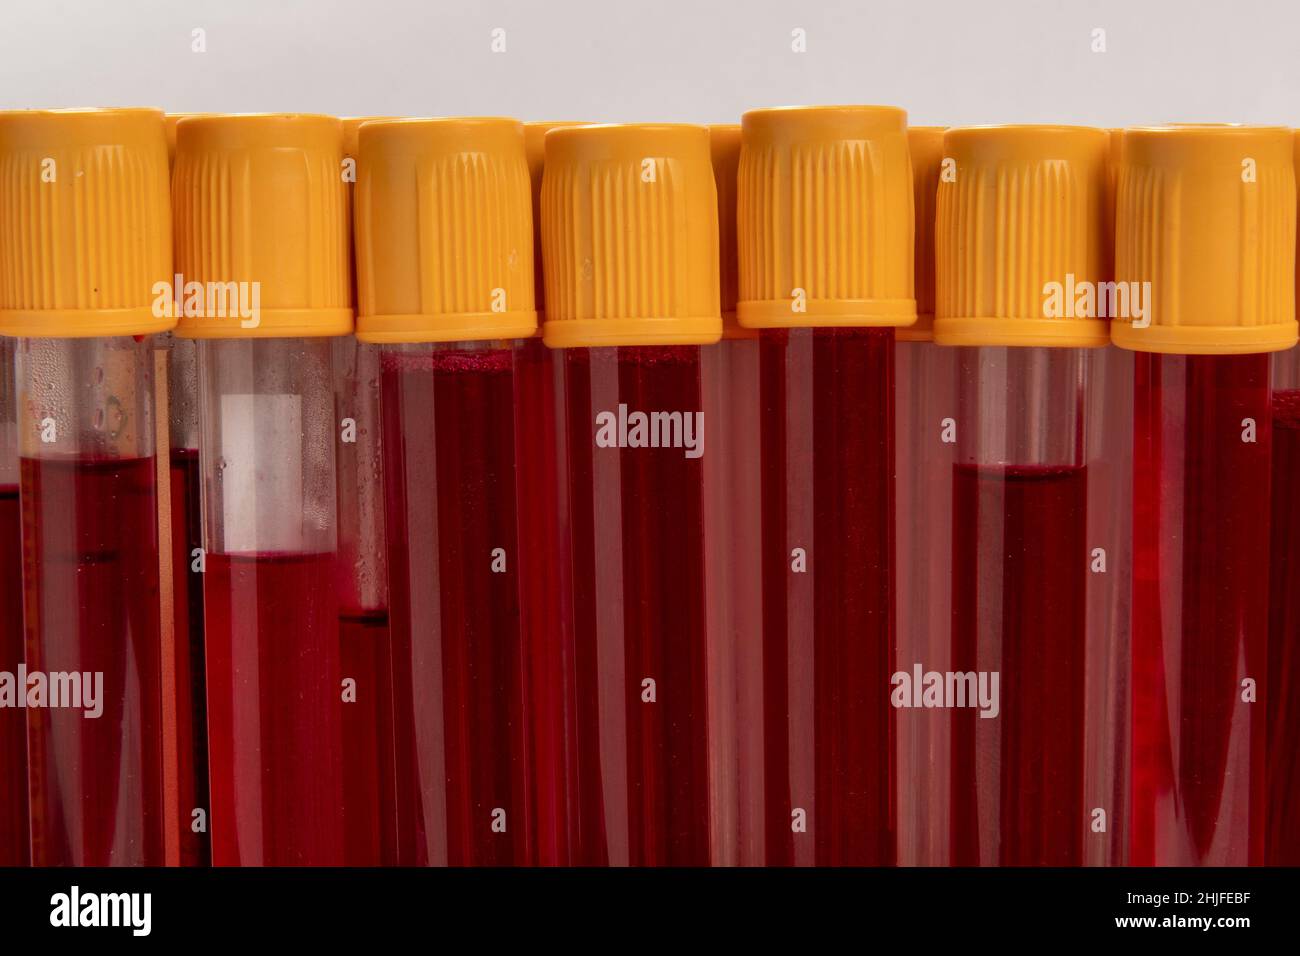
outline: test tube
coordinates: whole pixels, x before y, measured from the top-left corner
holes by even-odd
[[[759,330],[764,788],[762,861],[778,865],[887,865],[895,862],[896,810],[893,791],[894,716],[888,692],[895,654],[894,474],[894,328],[913,323],[913,194],[904,111],[889,106],[757,109],[742,116],[742,144],[738,175],[739,323]]]
[[[581,760],[577,750],[577,710],[566,669],[574,659],[567,504],[564,486],[563,416],[558,355],[543,343],[544,302],[540,202],[544,168],[544,140],[549,130],[583,124],[571,121],[541,121],[524,123],[524,139],[532,196],[534,302],[539,316],[536,334],[516,343],[516,375],[519,398],[516,404],[517,502],[519,540],[527,543],[520,555],[521,621],[531,728],[530,785],[534,807],[536,855],[538,865],[572,865],[582,845],[582,817],[570,796],[580,791]]]
[[[710,582],[720,598],[712,604],[718,639],[712,642],[709,656],[710,786],[713,792],[715,864],[760,865],[764,860],[764,760],[760,447],[759,331],[740,326],[736,313],[738,293],[737,180],[741,148],[740,124],[717,124],[709,127],[719,229],[719,279],[723,334],[719,344],[701,349],[704,421],[710,424],[710,443],[704,461],[706,490],[722,492],[707,499],[705,536],[710,543]]]
[[[382,439],[392,638],[398,858],[403,865],[526,865],[536,859],[528,788],[530,757],[521,620],[520,576],[531,541],[521,540],[516,502],[517,464],[516,424],[519,404],[532,400],[522,392],[523,345],[535,332],[529,178],[521,124],[508,118],[371,121],[361,126],[356,208],[359,339],[381,344]]]
[[[14,342],[7,338],[0,338],[0,616],[0,670],[15,675],[25,660],[23,621],[22,560],[19,494],[19,470],[17,428],[17,400],[14,387]],[[26,713],[18,707],[0,708],[0,778],[8,782],[0,793],[0,867],[27,865],[31,861],[28,812]]]
[[[174,326],[167,290],[171,253],[167,197],[167,158],[161,111],[141,109],[0,112],[0,334],[16,338],[16,381],[27,674],[43,677],[47,695],[42,706],[27,706],[31,856],[35,865],[162,865],[164,857],[159,556],[154,448],[152,334]]]
[[[701,347],[720,340],[717,218],[708,129],[699,126],[646,124],[573,127],[547,133],[541,210],[546,294],[545,343],[562,351],[567,507],[571,525],[572,606],[575,650],[570,666],[580,770],[574,800],[581,824],[574,862],[599,865],[704,865],[716,859],[710,772],[708,665],[712,643],[721,638],[716,615],[720,597],[709,555],[707,511],[726,491],[706,486],[710,428],[703,419],[706,368]]]
[[[380,347],[362,343],[351,335],[334,338],[333,364],[338,442],[337,448],[338,558],[336,590],[339,596],[341,673],[345,683],[342,734],[344,777],[345,856],[349,866],[393,865],[397,860],[391,651],[380,424]],[[343,117],[344,177],[351,201],[359,150],[358,137],[361,124],[386,117]],[[355,281],[350,284],[355,308]]]
[[[158,338],[166,352],[168,400],[170,537],[172,581],[174,699],[164,703],[172,709],[175,719],[177,802],[179,808],[177,844],[181,866],[207,866],[211,859],[208,832],[208,780],[205,660],[203,637],[203,596],[198,414],[199,399],[197,347],[195,341],[170,334]],[[170,167],[174,159],[177,123],[183,118],[197,114],[168,114],[164,117]]]
[[[1294,280],[1296,201],[1290,132],[1284,128],[1207,126],[1130,128],[1124,132],[1116,211],[1116,280],[1150,307],[1144,314],[1112,320],[1112,340],[1135,353],[1132,664],[1133,716],[1131,863],[1135,865],[1245,865],[1264,861],[1265,732],[1270,482],[1273,430],[1268,353],[1295,345]]]
[[[948,852],[953,865],[1081,865],[1092,816],[1086,804],[1086,733],[1089,450],[1086,445],[1089,351],[1108,344],[1108,325],[1096,298],[1106,277],[1104,229],[1108,136],[1105,130],[1054,126],[952,128],[944,134],[943,153],[953,172],[939,181],[935,233],[936,289],[935,342],[957,349],[958,411],[952,426],[956,454],[952,466],[950,671],[916,668],[910,693],[913,705],[930,691],[928,673],[939,674],[936,697],[950,724]]]
[[[205,622],[212,851],[214,865],[336,865],[345,861],[341,709],[346,705],[341,676],[336,560],[335,417],[331,338],[353,330],[348,285],[348,242],[340,123],[322,115],[195,116],[178,124],[173,190],[177,264],[184,307],[178,334],[198,340]]]
[[[956,417],[956,350],[934,345],[935,272],[934,255],[935,206],[942,155],[943,127],[910,127],[907,132],[913,177],[915,217],[914,266],[917,323],[895,330],[895,401],[898,628],[897,662],[904,668],[922,660],[928,669],[949,670],[951,620],[950,589],[951,477],[955,444],[944,441],[946,423]],[[898,862],[903,865],[943,865],[949,862],[945,840],[947,816],[948,724],[942,711],[911,709],[896,711],[898,830]]]
[[[1273,426],[1271,531],[1267,670],[1270,688],[1267,700],[1267,818],[1264,842],[1268,866],[1300,866],[1300,760],[1295,742],[1300,734],[1300,544],[1300,497],[1293,493],[1293,476],[1300,472],[1300,350],[1294,348],[1272,354],[1272,404]],[[1300,162],[1300,132],[1294,135],[1296,160]]]

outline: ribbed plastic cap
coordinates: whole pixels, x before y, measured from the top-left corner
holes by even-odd
[[[941,175],[937,193],[935,342],[942,345],[1096,347],[1108,342],[1108,324],[1096,302],[1106,276],[1104,230],[1108,133],[1101,129],[1053,126],[1007,126],[949,129],[944,136],[944,158],[952,161],[953,176]]]
[[[1244,354],[1284,350],[1296,344],[1295,294],[1296,196],[1292,131],[1282,127],[1173,125],[1125,130],[1118,186],[1115,275],[1117,282],[1150,283],[1147,316],[1136,321],[1116,318],[1111,327],[1115,345],[1138,351],[1184,354]]]
[[[545,312],[544,283],[544,268],[542,258],[541,219],[541,192],[544,169],[545,134],[553,129],[584,125],[582,121],[533,121],[524,124],[525,149],[527,157],[532,195],[533,245],[534,253],[534,296],[539,325],[537,334],[541,335]]]
[[[759,109],[742,116],[742,147],[738,172],[737,220],[739,267],[738,321],[749,328],[907,326],[916,320],[913,267],[914,209],[905,111],[884,105]]]
[[[1120,128],[1113,128],[1108,131],[1108,148],[1105,221],[1103,236],[1105,247],[1103,266],[1108,279],[1114,279],[1114,256],[1116,201],[1119,170],[1122,155],[1124,130]]]
[[[343,155],[354,159],[358,156],[359,146],[359,131],[362,125],[369,122],[397,119],[400,117],[384,116],[352,116],[341,118],[343,142]]]
[[[177,134],[177,125],[181,120],[196,116],[211,115],[202,113],[166,113],[164,119],[164,124],[167,141],[169,168],[174,164],[174,159]]]
[[[353,324],[349,296],[349,247],[346,186],[343,180],[341,126],[337,118],[294,114],[192,116],[179,124],[173,179],[173,212],[176,236],[176,269],[184,283],[179,335],[197,338],[313,337],[351,333]]]
[[[175,324],[155,286],[169,283],[172,270],[167,155],[162,112],[151,108],[0,112],[0,335],[67,338],[150,334],[171,329]]]
[[[356,216],[359,339],[380,343],[490,340],[531,337],[536,331],[530,192],[522,123],[508,118],[439,118],[367,123],[361,130]]]
[[[935,301],[934,227],[937,189],[942,160],[944,127],[908,127],[908,140],[914,187],[915,228],[914,251],[914,289],[916,298],[917,320],[914,325],[900,328],[895,332],[898,341],[934,341],[933,329]]]
[[[713,343],[720,339],[717,202],[710,156],[709,131],[703,126],[646,124],[586,126],[552,131],[546,136],[542,215],[547,311],[544,333],[547,346],[564,347]]]
[[[737,177],[741,144],[741,132],[739,124],[722,124],[709,126],[712,161],[718,205],[720,268],[720,301],[722,314],[724,339],[757,338],[757,330],[740,327],[736,315],[736,305],[738,297],[738,255],[736,225],[737,203]]]

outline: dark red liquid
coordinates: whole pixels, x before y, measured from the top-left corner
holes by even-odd
[[[1263,862],[1265,703],[1271,456],[1271,406],[1267,355],[1185,357],[1139,354],[1135,357],[1133,673],[1134,698],[1132,863],[1136,865],[1239,865]],[[1255,680],[1257,704],[1243,700],[1245,678]],[[1243,441],[1244,420],[1255,421],[1255,441]]]
[[[1084,802],[1085,688],[1086,526],[1087,478],[1082,466],[1023,466],[958,464],[954,466],[952,573],[952,669],[956,672],[999,672],[998,716],[985,719],[977,705],[951,709],[951,862],[955,865],[1080,866],[1088,823]]]
[[[563,441],[556,386],[559,353],[549,350],[537,338],[518,344],[515,362],[516,392],[515,436],[518,468],[517,497],[519,540],[526,543],[520,554],[519,573],[521,613],[532,735],[531,785],[534,795],[537,862],[542,865],[567,865],[579,862],[578,854],[583,842],[583,822],[570,796],[580,793],[580,763],[577,752],[578,733],[574,701],[574,650],[568,569],[570,557],[563,529],[568,527],[568,501],[561,488],[558,458]]]
[[[396,862],[396,821],[392,812],[394,789],[392,698],[388,611],[377,609],[344,612],[340,617],[341,665],[343,678],[355,680],[355,700],[344,703],[342,718],[342,735],[344,778],[345,859],[349,866],[391,865]]]
[[[214,865],[341,865],[344,861],[342,733],[338,616],[333,589],[334,553],[207,554],[205,582],[212,857]]]
[[[511,350],[445,350],[384,353],[381,384],[392,637],[399,861],[404,864],[501,865],[530,863],[533,855],[527,788],[528,747],[518,585],[522,551],[516,534],[515,380]]]
[[[203,629],[203,577],[192,569],[195,549],[201,548],[199,461],[197,449],[171,449],[170,480],[176,702],[175,707],[178,744],[178,789],[180,813],[179,845],[181,866],[206,866],[211,862],[208,832],[195,832],[193,810],[202,809],[207,818],[208,802],[207,726],[206,722]]]
[[[30,863],[28,818],[26,713],[19,708],[0,708],[0,812],[0,866],[22,866]],[[24,659],[22,596],[22,568],[19,494],[17,486],[0,486],[0,671],[16,674],[19,665]]]
[[[895,811],[891,784],[893,713],[887,697],[894,650],[893,603],[893,335],[890,329],[763,331],[760,349],[762,475],[764,716],[767,862],[776,866],[808,861],[823,865],[888,865],[894,861]],[[794,809],[803,809],[810,820],[806,836],[793,830]],[[811,860],[799,853],[799,842],[813,838],[816,852]],[[806,555],[806,570],[796,572],[792,552],[800,547]],[[812,779],[799,771],[811,751]]]
[[[707,865],[710,860],[705,591],[706,587],[702,458],[687,458],[682,447],[595,447],[596,415],[626,403],[629,411],[695,413],[702,409],[699,347],[623,347],[616,351],[575,348],[566,352],[567,425],[572,523],[577,745],[580,764],[579,813],[584,824],[574,861],[589,864],[624,862],[634,865]],[[655,701],[644,700],[643,680],[655,681]],[[601,773],[625,772],[625,779],[612,780]],[[618,582],[608,591],[600,583],[611,576]],[[617,717],[602,708],[602,703],[623,710]]]
[[[1300,866],[1300,627],[1300,389],[1273,392],[1273,439],[1270,604],[1268,659],[1269,693],[1267,697],[1267,749],[1268,811],[1265,843],[1268,866]]]
[[[159,567],[154,459],[22,459],[21,463],[27,667],[33,672],[102,672],[102,716],[91,719],[79,708],[27,708],[31,789],[32,860],[36,865],[161,865],[165,861],[162,768]]]

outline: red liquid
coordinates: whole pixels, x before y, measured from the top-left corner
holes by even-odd
[[[341,675],[355,680],[355,701],[344,703],[342,721],[345,841],[345,862],[351,866],[391,865],[396,862],[396,821],[392,814],[394,786],[391,668],[388,612],[382,609],[344,612],[340,618]]]
[[[760,344],[763,549],[763,632],[767,853],[768,864],[887,865],[894,862],[895,812],[891,782],[893,715],[888,693],[894,650],[893,603],[893,333],[887,329],[764,331]],[[793,832],[792,812],[804,809],[809,819],[808,836]],[[792,552],[799,547],[806,553],[806,572],[794,570]],[[816,851],[810,860],[799,846],[811,837]]]
[[[160,622],[154,459],[86,460],[22,458],[21,468],[28,669],[45,672],[102,672],[102,715],[92,719],[76,708],[28,708],[31,793],[32,860],[36,865],[161,865],[164,861],[164,820],[162,774]]]
[[[0,809],[0,866],[24,866],[30,862],[30,845],[28,815],[26,712],[17,708],[0,708]],[[24,658],[22,598],[21,532],[18,487],[12,486],[0,487],[0,670],[14,675]]]
[[[515,361],[516,395],[515,432],[518,467],[517,496],[519,540],[528,543],[519,556],[519,576],[522,624],[532,732],[531,778],[536,815],[537,863],[544,865],[570,865],[578,862],[583,839],[582,822],[569,797],[580,792],[580,764],[576,750],[578,738],[573,694],[574,637],[571,622],[570,556],[563,530],[568,527],[568,502],[562,490],[558,460],[564,443],[555,381],[560,353],[548,349],[536,338],[518,344]]]
[[[1268,813],[1265,843],[1268,866],[1300,866],[1300,727],[1300,389],[1273,392],[1273,440],[1270,605],[1268,658],[1269,692],[1267,699],[1267,743]]]
[[[999,672],[998,717],[981,718],[979,706],[951,710],[952,741],[951,844],[953,865],[1074,866],[1082,864],[1084,836],[1088,823],[1084,801],[1087,471],[1081,466],[986,466],[954,465],[952,573],[952,671]]]
[[[207,655],[212,854],[214,865],[339,865],[344,862],[343,779],[338,613],[332,588],[334,553],[246,554],[208,553],[204,576]]]
[[[698,347],[638,347],[617,349],[615,369],[608,350],[574,349],[565,351],[570,480],[569,501],[572,512],[577,744],[580,775],[578,798],[583,830],[575,861],[585,864],[708,865],[710,854],[706,688],[705,559],[702,458],[686,458],[683,448],[596,448],[594,441],[596,415],[626,403],[629,411],[698,413],[702,404]],[[655,701],[643,701],[645,679],[655,680]]]
[[[180,813],[180,861],[183,866],[207,866],[210,862],[210,847],[207,832],[193,832],[193,811],[198,808],[208,811],[208,778],[203,629],[203,576],[192,570],[193,551],[201,547],[199,461],[197,449],[171,449],[170,478],[176,703],[175,707],[178,744],[178,782]]]
[[[502,865],[530,863],[534,855],[526,794],[528,758],[518,584],[521,551],[516,533],[515,386],[511,350],[487,351],[438,350],[420,353],[384,353],[381,381],[392,636],[399,862],[406,865]]]
[[[1271,410],[1267,355],[1186,357],[1139,354],[1135,357],[1135,429],[1133,657],[1134,706],[1132,863],[1136,865],[1242,865],[1262,862],[1263,840],[1267,618],[1271,449]],[[1256,681],[1259,704],[1244,701],[1242,682],[1248,677]],[[1255,442],[1242,441],[1244,418],[1256,421]]]

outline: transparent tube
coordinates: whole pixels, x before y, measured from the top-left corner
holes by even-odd
[[[1084,424],[1087,356],[1083,350],[1036,348],[960,348],[958,359],[957,455],[952,470],[952,611],[950,672],[937,674],[935,705],[942,707],[950,722],[949,862],[955,865],[1081,865],[1091,818],[1086,803],[1087,518],[1088,479]],[[914,674],[913,701],[931,688],[931,677]]]
[[[179,845],[181,865],[204,866],[211,862],[207,822],[196,828],[195,811],[203,811],[198,819],[206,822],[209,812],[203,597],[199,446],[199,400],[197,344],[192,340],[167,335],[169,444],[173,633],[177,751],[177,780],[180,815]]]
[[[1087,671],[1085,807],[1090,815],[1084,858],[1087,865],[1124,865],[1128,858],[1128,832],[1131,814],[1129,778],[1131,743],[1131,648],[1133,448],[1133,352],[1113,346],[1087,351],[1085,427],[1088,478],[1087,531],[1088,588],[1085,627],[1087,634]],[[1097,808],[1106,811],[1104,820],[1095,817]]]
[[[381,358],[383,465],[390,582],[398,853],[402,865],[503,865],[531,863],[535,857],[532,815],[528,797],[530,729],[525,714],[525,685],[519,582],[524,549],[534,544],[519,539],[516,503],[516,442],[517,362],[522,347],[488,343],[385,345]]]
[[[335,589],[336,543],[335,425],[330,339],[205,340],[199,343],[205,568],[204,591],[207,657],[212,853],[215,865],[338,865],[344,861],[343,783],[339,620]]]
[[[761,865],[765,859],[766,816],[764,769],[763,599],[762,580],[760,344],[759,333],[737,328],[724,317],[725,337],[718,345],[701,350],[701,377],[707,438],[703,457],[705,501],[704,513],[710,616],[708,659],[709,777],[711,793],[714,865]]]
[[[897,503],[898,667],[906,670],[921,662],[924,669],[944,672],[950,669],[951,620],[951,478],[956,446],[946,428],[957,419],[956,362],[962,351],[928,342],[899,340],[895,350],[897,465],[896,499]],[[945,711],[909,708],[896,710],[899,826],[898,863],[905,865],[945,866],[949,861],[946,837],[948,816],[949,720]]]
[[[65,674],[58,706],[27,708],[32,856],[35,865],[162,865],[164,858],[159,572],[151,339],[144,337],[72,340],[20,339],[16,344],[27,669],[50,678]]]
[[[1300,754],[1295,743],[1300,737],[1300,495],[1296,495],[1296,479],[1300,472],[1300,349],[1292,349],[1272,355],[1272,403],[1273,425],[1271,534],[1267,668],[1267,821],[1264,841],[1267,865],[1300,866]]]
[[[336,413],[339,441],[337,449],[338,555],[336,590],[339,597],[340,658],[345,690],[342,724],[346,858],[350,866],[392,865],[396,862],[396,830],[391,651],[389,629],[387,558],[385,542],[380,423],[380,353],[378,347],[361,343],[350,335],[333,339]]]
[[[19,494],[19,472],[14,340],[0,337],[0,671],[16,675],[25,658],[22,598],[22,560]],[[28,865],[30,858],[26,715],[20,708],[0,708],[0,780],[7,782],[0,790],[0,867]]]
[[[896,859],[896,811],[893,790],[893,713],[887,691],[895,653],[893,330],[889,329],[797,329],[760,332],[760,413],[764,795],[762,861],[770,865],[891,865]]]
[[[707,538],[705,471],[711,428],[703,418],[705,358],[696,346],[639,346],[615,348],[572,348],[562,352],[569,509],[571,518],[574,639],[572,710],[580,772],[574,797],[583,826],[572,859],[586,865],[706,865],[715,860],[714,841],[720,838],[710,789],[709,654],[719,635],[720,588],[713,583]]]
[[[1272,418],[1268,355],[1169,355],[1140,353],[1135,356],[1133,670],[1133,796],[1130,862],[1135,865],[1247,865],[1263,861],[1265,704],[1255,702],[1263,689],[1268,625],[1269,484],[1272,465]]]
[[[563,463],[567,458],[562,397],[560,352],[547,349],[539,336],[517,343],[515,358],[516,398],[515,430],[517,463],[516,494],[518,517],[521,620],[530,729],[529,773],[535,817],[536,861],[541,865],[571,865],[579,861],[584,823],[573,795],[580,793],[584,762],[576,747],[577,712],[573,696],[574,632],[572,626],[572,602],[569,504],[565,488]]]

